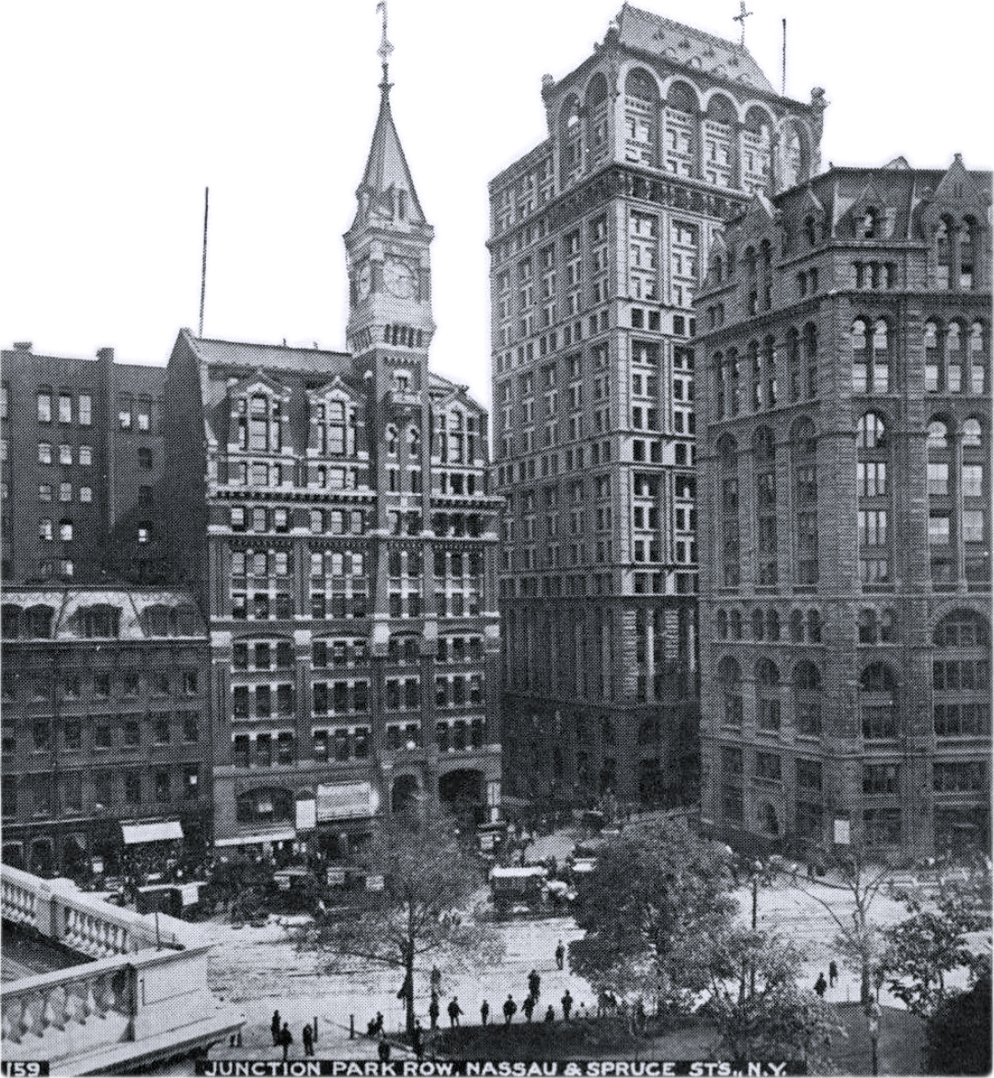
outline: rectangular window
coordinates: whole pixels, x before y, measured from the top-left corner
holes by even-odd
[[[52,391],[43,389],[38,391],[37,396],[37,416],[38,422],[45,423],[50,423],[52,419]]]
[[[72,423],[72,397],[70,393],[59,393],[59,423]]]

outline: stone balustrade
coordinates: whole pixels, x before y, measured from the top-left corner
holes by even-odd
[[[54,1073],[79,1074],[127,1071],[129,1062],[143,1063],[214,1043],[240,1027],[244,1020],[217,1003],[207,985],[208,945],[199,945],[196,927],[164,915],[141,915],[107,903],[64,879],[44,880],[4,864],[0,873],[0,897],[3,920],[95,960],[61,970],[6,982],[0,990],[0,1052],[5,1060],[48,1060]]]
[[[96,959],[133,953],[146,948],[165,947],[181,948],[195,941],[191,926],[167,915],[142,915],[113,905],[92,894],[80,891],[70,879],[44,880],[25,872],[5,865],[0,876],[0,896],[3,918],[13,923],[35,929],[43,936],[63,944],[74,951]]]

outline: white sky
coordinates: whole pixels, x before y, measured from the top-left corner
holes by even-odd
[[[125,361],[165,363],[179,327],[197,325],[204,186],[210,186],[211,209],[205,335],[343,348],[347,297],[342,234],[350,225],[378,105],[379,23],[374,0],[299,0],[278,4],[241,0],[171,0],[169,4],[126,0],[9,0],[0,7],[0,156],[0,345],[30,339],[39,353],[91,356],[107,344]],[[437,231],[433,247],[434,369],[469,386],[483,403],[490,401],[487,180],[546,135],[539,82],[546,71],[560,78],[586,58],[622,5],[620,0],[389,0],[394,114],[423,208]],[[900,153],[915,167],[945,167],[960,150],[968,167],[991,168],[990,52],[994,5],[983,0],[947,0],[941,5],[875,0],[751,0],[746,43],[775,87],[780,85],[781,17],[788,19],[787,92],[805,102],[815,84],[827,90],[823,163],[882,164]],[[637,5],[728,38],[738,38],[737,0],[644,0]]]

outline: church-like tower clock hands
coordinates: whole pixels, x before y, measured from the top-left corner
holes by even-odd
[[[412,270],[405,262],[389,259],[384,263],[383,272],[384,286],[389,293],[399,298],[416,298],[416,279]]]

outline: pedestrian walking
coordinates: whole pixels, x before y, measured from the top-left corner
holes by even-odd
[[[522,1009],[525,1014],[527,1022],[531,1023],[536,1004],[536,1000],[535,997],[529,994],[523,1002]]]
[[[430,1030],[437,1030],[440,1011],[438,995],[433,991],[428,1010],[430,1022]]]
[[[819,998],[823,998],[827,987],[827,983],[823,972],[820,972],[814,986],[814,990],[819,997]]]
[[[383,1063],[389,1062],[391,1053],[391,1047],[385,1036],[381,1032],[377,1049],[379,1060]]]
[[[838,979],[838,967],[834,959],[830,961],[829,968],[829,987],[834,988]]]
[[[420,1021],[416,1019],[412,1033],[412,1046],[416,1059],[420,1061],[423,1057],[424,1049],[423,1032],[423,1028]]]
[[[564,970],[565,948],[562,939],[560,939],[556,948],[555,955],[558,970]]]
[[[567,988],[562,997],[561,998],[561,1003],[565,1022],[570,1022],[570,1015],[573,1003],[573,998]]]
[[[305,1023],[302,1032],[302,1041],[305,1057],[314,1056],[313,1030],[309,1023]]]
[[[282,1027],[282,1022],[280,1014],[277,1009],[272,1016],[271,1025],[271,1033],[273,1046],[279,1046],[280,1042],[280,1035]]]
[[[480,1008],[481,1018],[481,1023],[483,1027],[487,1027],[489,1017],[490,1009],[488,1001],[484,1000],[481,1004]]]
[[[288,1060],[288,1054],[290,1046],[293,1042],[293,1038],[287,1022],[284,1022],[279,1037],[279,1041],[283,1054],[282,1058],[284,1062]]]
[[[463,1013],[456,996],[454,995],[447,1008],[448,1013],[450,1020],[450,1027],[454,1028],[459,1026],[459,1018]]]
[[[528,982],[529,996],[533,998],[536,1002],[540,996],[540,988],[541,978],[537,971],[533,968],[528,975]]]
[[[546,1023],[553,1023],[555,1020],[554,1007],[550,1004],[547,1009],[544,1019]]]
[[[517,1011],[517,1006],[514,1001],[510,992],[503,1006],[503,1010],[505,1021],[505,1028],[510,1027],[514,1015]]]

